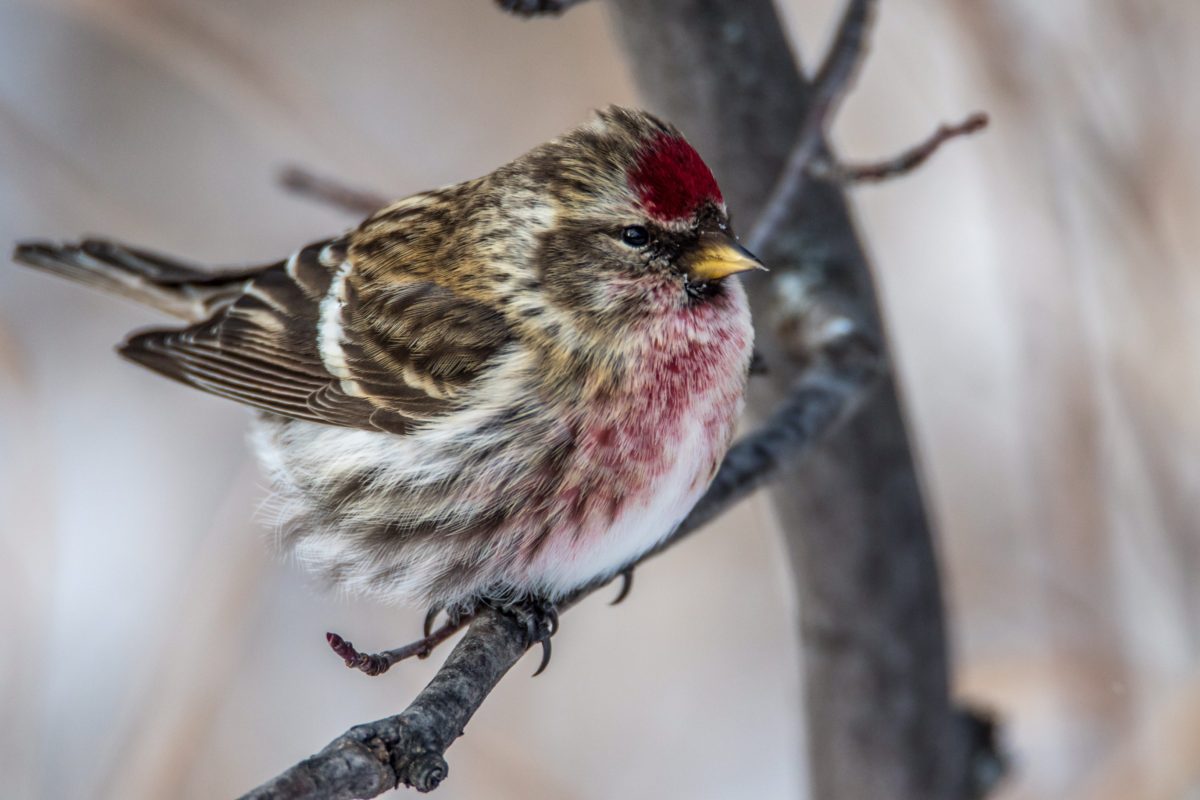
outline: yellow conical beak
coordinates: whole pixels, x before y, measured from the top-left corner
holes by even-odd
[[[725,233],[705,233],[700,235],[697,243],[684,254],[678,262],[692,280],[699,281],[711,281],[721,279],[733,274],[750,270],[766,268],[757,258],[733,238]]]

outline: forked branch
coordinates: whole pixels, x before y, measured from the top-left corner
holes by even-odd
[[[808,174],[812,177],[844,184],[879,182],[907,174],[920,166],[946,143],[952,139],[970,135],[983,130],[989,123],[989,116],[982,112],[975,112],[957,124],[943,124],[924,140],[891,158],[873,162],[848,163],[827,159],[817,159],[809,165]]]
[[[750,239],[750,248],[757,250],[787,224],[798,197],[803,193],[810,166],[821,153],[826,134],[835,112],[850,89],[865,56],[866,37],[875,13],[877,0],[849,0],[840,20],[834,39],[811,84],[809,104],[796,141],[785,168],[759,218]]]

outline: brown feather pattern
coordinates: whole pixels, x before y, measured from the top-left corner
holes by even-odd
[[[399,200],[340,236],[310,244],[282,262],[215,275],[153,254],[101,241],[62,247],[38,243],[18,248],[18,260],[152,304],[190,322],[186,328],[140,331],[120,348],[124,356],[183,383],[260,410],[254,444],[276,483],[281,525],[301,560],[344,588],[465,608],[483,596],[558,595],[600,575],[614,573],[669,532],[707,484],[732,434],[748,367],[752,333],[744,295],[735,280],[693,295],[679,261],[703,235],[727,235],[728,221],[718,194],[677,219],[655,217],[630,177],[663,140],[686,148],[677,130],[642,112],[614,108],[484,177]],[[622,242],[623,228],[643,224],[654,244],[640,250]],[[653,175],[671,181],[670,163],[668,158]]]

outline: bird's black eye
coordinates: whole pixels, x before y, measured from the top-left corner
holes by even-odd
[[[626,244],[633,247],[640,247],[644,246],[649,242],[650,236],[648,231],[645,227],[638,225],[624,227],[621,233],[622,241]]]

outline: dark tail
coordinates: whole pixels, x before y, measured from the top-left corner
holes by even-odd
[[[24,242],[17,245],[12,256],[15,261],[136,301],[188,321],[200,321],[236,299],[244,289],[246,281],[263,268],[215,273],[151,253],[102,240],[87,239],[77,244],[59,245],[46,242]]]

